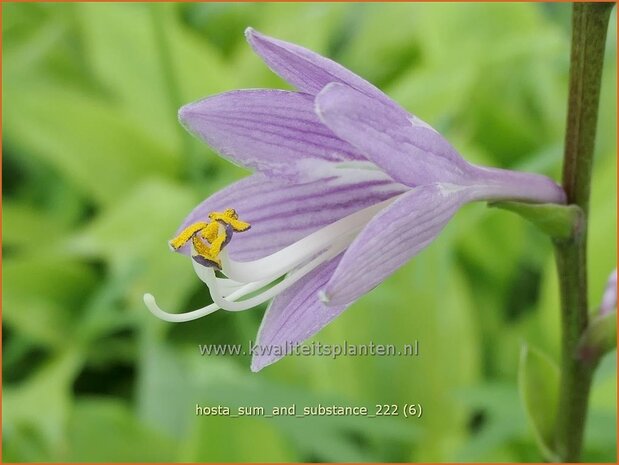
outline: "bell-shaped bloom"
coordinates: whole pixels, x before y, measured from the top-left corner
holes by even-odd
[[[357,299],[372,289],[432,242],[458,209],[467,202],[507,200],[543,203],[565,203],[565,193],[555,182],[541,175],[471,165],[433,128],[405,110],[374,86],[337,63],[302,47],[268,37],[248,28],[246,35],[251,46],[270,68],[298,90],[294,91],[276,90],[238,90],[216,95],[182,107],[178,117],[186,128],[232,162],[252,170],[256,173],[212,195],[194,209],[180,227],[171,247],[190,256],[197,275],[209,287],[214,304],[181,315],[163,312],[149,293],[144,298],[151,312],[168,321],[188,321],[219,310],[244,311],[272,299],[259,330],[251,369],[256,371],[282,357],[286,349],[303,342],[329,323]],[[233,217],[247,226],[244,230],[234,230],[227,221]]]
[[[617,270],[615,269],[610,275],[608,279],[599,309],[599,315],[605,315],[617,310]]]

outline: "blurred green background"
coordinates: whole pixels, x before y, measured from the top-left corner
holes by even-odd
[[[174,325],[157,320],[143,307],[142,293],[153,292],[164,308],[191,309],[211,301],[186,258],[169,252],[166,243],[189,210],[207,195],[245,175],[184,132],[175,118],[179,105],[237,87],[285,87],[252,53],[242,37],[246,26],[311,48],[335,59],[377,84],[412,112],[435,126],[472,162],[541,172],[559,178],[565,117],[570,35],[570,4],[3,4],[3,461],[541,461],[520,402],[516,378],[520,348],[525,342],[558,359],[558,315],[557,286],[550,242],[516,215],[477,204],[464,208],[435,243],[315,337],[322,342],[403,344],[419,339],[421,357],[289,357],[255,375],[249,371],[249,357],[200,357],[197,344],[245,342],[254,339],[264,308],[238,314],[220,312],[194,322]],[[590,299],[596,306],[616,256],[616,17],[613,11],[604,76],[592,199],[590,241]],[[232,406],[314,405],[320,402],[353,405],[421,403],[423,418],[197,418],[195,404]],[[584,460],[613,462],[616,457],[616,354],[603,361],[593,386]]]

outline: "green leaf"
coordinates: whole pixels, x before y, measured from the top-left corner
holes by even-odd
[[[169,175],[178,172],[177,155],[164,149],[148,135],[136,128],[135,123],[115,105],[76,90],[54,85],[32,85],[25,89],[18,88],[13,82],[3,103],[6,126],[6,137],[25,154],[37,156],[39,162],[55,168],[67,179],[99,203],[106,203],[119,198],[129,190],[139,178],[157,173]]]
[[[64,437],[64,429],[72,400],[72,383],[83,361],[82,355],[73,347],[63,351],[47,362],[27,380],[17,385],[3,386],[3,441],[16,446],[12,453],[27,462],[54,461],[58,450],[62,449]]]
[[[155,42],[155,34],[147,5],[127,4],[84,4],[75,4],[85,50],[85,59],[99,82],[131,113],[135,115],[137,124],[153,135],[171,151],[179,146],[179,133],[176,126],[176,116],[166,93],[164,74],[159,59]]]
[[[278,429],[274,427],[272,422],[260,417],[240,417],[236,418],[216,417],[198,417],[196,427],[188,436],[188,442],[182,457],[182,462],[209,462],[213,463],[230,462],[240,463],[255,462],[261,463],[266,462],[289,462],[294,460],[294,456],[289,445],[284,441]],[[231,448],[229,444],[230,438],[234,438],[235,447]]]
[[[519,440],[528,433],[525,416],[517,402],[518,393],[515,385],[510,381],[499,383],[495,381],[488,381],[469,387],[460,388],[455,391],[456,397],[473,412],[491,412],[477,428],[475,434],[467,438],[453,458],[453,462],[480,463],[497,460],[511,462],[518,460],[518,456],[506,445]],[[501,458],[501,451],[505,456]]]
[[[140,353],[140,364],[142,368],[136,381],[137,409],[137,416],[145,423],[150,425],[157,430],[179,439],[186,435],[193,416],[192,412],[194,404],[199,396],[193,392],[192,379],[187,372],[187,363],[165,343],[150,335],[144,338],[143,347]],[[151,315],[146,315],[152,319],[156,318]],[[161,399],[166,399],[166,403],[162,403]]]
[[[260,422],[252,422],[255,427],[271,429],[271,424],[279,430],[280,436],[288,439],[303,456],[315,457],[317,461],[338,462],[349,462],[372,461],[377,456],[361,446],[373,440],[387,440],[391,443],[402,443],[419,436],[418,424],[400,417],[379,417],[373,418],[349,416],[327,416],[313,415],[300,419],[294,416],[283,415],[270,418],[259,417]],[[203,381],[196,386],[196,394],[184,401],[189,409],[195,409],[194,399],[199,399],[200,405],[225,405],[234,410],[239,407],[259,406],[270,412],[273,407],[287,407],[295,405],[297,414],[301,414],[304,406],[329,405],[366,405],[372,411],[374,402],[351,401],[345,398],[303,386],[292,387],[269,379],[256,377],[246,371],[245,367],[232,369],[231,360],[213,358],[196,364],[194,368],[198,370]],[[222,419],[222,428],[232,428],[237,419]],[[219,452],[218,446],[208,444],[201,449],[206,452]],[[209,423],[213,418],[195,417],[197,424]],[[188,444],[200,440],[204,435],[197,436],[189,435]],[[276,444],[280,454],[289,449],[279,447],[279,439]],[[300,358],[295,357],[292,362],[300,362]],[[273,456],[275,452],[270,448],[269,453]],[[191,460],[200,458],[192,455]]]
[[[543,232],[555,239],[562,240],[566,240],[578,235],[582,232],[584,225],[584,215],[581,209],[575,205],[541,204],[535,204],[509,201],[507,202],[499,202],[489,203],[489,206],[504,209],[518,214],[532,223],[536,226]]]
[[[533,429],[536,441],[542,453],[547,460],[555,461],[560,460],[552,448],[558,402],[559,384],[559,369],[553,361],[540,351],[531,348],[524,344],[521,351],[518,379],[521,400],[530,423]]]
[[[40,343],[54,347],[63,347],[68,339],[75,338],[75,317],[88,294],[96,285],[96,276],[90,268],[82,263],[62,257],[46,256],[41,254],[30,257],[6,258],[3,264],[3,321],[12,328]]]
[[[46,249],[50,242],[55,242],[67,230],[59,219],[42,210],[33,208],[23,202],[11,201],[10,200],[3,203],[3,246],[14,246],[27,248],[31,251],[35,252]],[[45,231],[45,242],[39,241],[41,231]]]
[[[122,401],[109,399],[88,399],[77,402],[68,422],[67,446],[62,461],[74,462],[174,462],[176,455],[176,445],[174,441],[141,423],[134,417],[133,413]]]
[[[178,125],[177,110],[181,104],[230,88],[232,78],[221,57],[207,42],[201,41],[180,25],[178,19],[177,5],[99,4],[84,4],[77,5],[83,36],[87,51],[85,58],[102,84],[120,100],[121,104],[143,130],[170,150],[180,150],[180,137],[184,137],[184,130]],[[164,11],[164,37],[159,37],[167,45],[172,63],[168,65],[161,49],[153,14],[155,7]],[[171,89],[166,78],[167,71],[171,73],[172,83],[179,89]],[[173,101],[179,97],[181,102]],[[166,69],[171,64],[172,70]]]

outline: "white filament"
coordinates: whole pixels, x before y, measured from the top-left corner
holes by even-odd
[[[352,232],[356,232],[363,228],[372,217],[381,210],[394,201],[397,197],[394,197],[356,212],[329,225],[266,257],[248,262],[238,262],[229,258],[225,250],[221,252],[222,267],[226,275],[231,279],[242,282],[249,282],[268,279],[272,280],[280,276],[327,247],[336,240],[343,235],[348,235]]]
[[[258,295],[246,300],[234,302],[229,299],[224,298],[219,289],[213,269],[205,267],[195,262],[194,268],[200,277],[207,285],[211,291],[211,295],[215,303],[223,309],[230,311],[242,311],[247,310],[263,303],[279,294],[290,287],[300,279],[318,266],[333,258],[344,250],[350,243],[352,239],[346,236],[345,239],[333,244],[330,248],[313,259],[308,263],[293,271],[289,272],[283,280]],[[199,272],[197,267],[203,268]],[[258,283],[265,283],[265,280]],[[272,281],[266,281],[267,284]]]
[[[266,257],[254,261],[240,262],[231,259],[224,249],[221,253],[222,269],[227,278],[217,278],[213,268],[205,267],[194,260],[192,262],[197,275],[209,288],[214,303],[189,312],[177,314],[164,311],[157,304],[153,294],[144,294],[144,301],[148,309],[161,320],[172,322],[183,322],[195,320],[221,309],[234,312],[249,310],[274,297],[284,291],[320,265],[333,258],[346,249],[360,230],[380,211],[397,199],[397,196],[361,210],[337,221]],[[240,299],[263,288],[267,288],[254,296],[244,300]],[[283,277],[279,283],[273,283]]]
[[[173,322],[185,322],[194,320],[210,314],[222,308],[214,303],[209,305],[189,312],[181,313],[170,313],[163,310],[157,305],[156,300],[152,294],[146,293],[143,298],[145,304],[150,311],[156,316],[164,321]],[[258,286],[259,283],[251,283],[230,294],[227,298],[236,300],[245,296],[265,286]]]

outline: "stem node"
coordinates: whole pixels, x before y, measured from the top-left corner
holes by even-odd
[[[576,3],[573,7],[572,30],[572,42],[568,110],[563,172],[563,184],[569,203],[577,205],[584,213],[581,231],[568,240],[554,241],[561,300],[562,342],[561,347],[562,355],[559,400],[555,437],[555,450],[565,462],[579,461],[587,412],[589,393],[595,366],[588,363],[577,356],[580,339],[588,326],[587,280],[586,248],[587,244],[587,224],[591,178],[606,34],[612,3]]]

